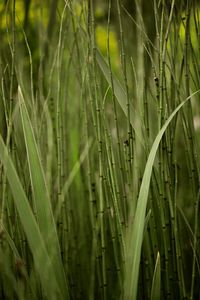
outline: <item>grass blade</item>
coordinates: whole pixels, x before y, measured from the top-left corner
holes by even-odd
[[[133,224],[130,228],[128,235],[127,241],[129,241],[127,248],[126,259],[127,268],[126,272],[125,281],[124,285],[125,299],[131,299],[135,300],[137,297],[137,290],[141,252],[145,222],[145,216],[147,204],[149,189],[151,178],[152,170],[157,151],[161,140],[168,126],[173,118],[185,103],[193,96],[199,92],[199,90],[191,95],[176,108],[167,120],[159,132],[153,144],[150,152],[148,158],[145,168],[139,194],[137,207]]]
[[[159,300],[160,298],[160,288],[161,274],[160,257],[160,255],[158,251],[154,272],[153,279],[151,293],[151,300]]]
[[[57,220],[61,211],[62,206],[65,199],[65,197],[68,192],[71,185],[74,180],[75,177],[80,169],[81,166],[85,159],[88,154],[88,152],[92,144],[92,140],[90,139],[86,145],[83,151],[80,156],[79,160],[76,162],[69,175],[66,181],[65,182],[61,192],[61,197],[60,201],[59,201],[56,209],[55,218]]]
[[[36,212],[39,227],[47,248],[47,250],[52,261],[54,267],[54,271],[64,298],[66,298],[68,294],[66,281],[65,279],[65,275],[61,258],[60,249],[56,227],[54,219],[49,195],[40,158],[39,153],[34,135],[33,129],[31,123],[25,103],[20,86],[18,89],[18,93],[20,105],[20,110],[23,129],[25,141],[30,174]]]
[[[116,77],[112,74],[113,83],[114,91],[113,91],[117,100],[125,115],[127,118],[127,108],[126,97],[127,99],[126,93],[124,89],[121,84]],[[144,146],[144,141],[143,137],[138,133],[141,133],[141,128],[143,133],[143,123],[139,115],[139,112],[135,110],[135,109],[131,103],[130,104],[130,122],[140,143]],[[96,50],[96,56],[97,62],[101,70],[110,86],[111,86],[110,71],[110,70],[105,60],[99,50]]]
[[[24,230],[32,253],[36,270],[40,278],[41,284],[46,295],[48,299],[55,299],[56,295],[61,296],[59,290],[55,273],[48,253],[47,252],[44,241],[39,229],[25,193],[21,183],[11,159],[9,156],[8,151],[5,145],[1,136],[0,137],[0,158],[4,167],[16,207]],[[51,274],[51,276],[48,275]]]

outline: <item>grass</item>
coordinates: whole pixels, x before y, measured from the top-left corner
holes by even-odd
[[[46,5],[38,4],[31,12],[31,18],[23,22],[24,15],[19,13],[18,2],[13,0],[0,8],[7,18],[1,25],[3,41],[0,50],[0,75],[1,79],[0,102],[0,122],[1,126],[0,153],[0,299],[187,299],[200,299],[199,283],[200,276],[199,261],[199,198],[200,192],[199,140],[200,136],[198,127],[200,82],[199,65],[199,9],[197,1],[170,1],[152,1],[148,11],[153,23],[151,33],[145,9],[135,0],[135,13],[130,11],[120,0],[109,2],[100,8],[94,1],[64,1],[52,2],[49,14]],[[102,23],[98,20],[97,11],[101,11]],[[103,16],[104,9],[108,13]],[[32,15],[35,10],[36,18]]]

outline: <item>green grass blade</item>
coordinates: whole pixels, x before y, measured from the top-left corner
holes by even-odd
[[[55,216],[55,220],[57,220],[61,211],[62,206],[69,189],[73,182],[75,178],[75,177],[80,169],[80,168],[88,154],[90,148],[92,144],[92,140],[90,139],[86,145],[83,151],[80,156],[79,161],[78,159],[71,171],[66,181],[65,182],[61,192],[61,198],[57,205]]]
[[[58,238],[57,232],[52,210],[50,199],[40,158],[32,126],[21,90],[20,86],[18,89],[18,93],[20,105],[20,110],[23,129],[26,147],[30,175],[32,187],[32,191],[34,196],[34,201],[38,223],[39,227],[47,248],[47,250],[52,261],[54,267],[54,271],[64,298],[66,299],[68,293],[64,270],[61,258],[60,248]]]
[[[160,259],[160,255],[158,251],[154,272],[153,279],[151,293],[151,300],[159,300],[160,298],[160,290],[161,276],[161,272]]]
[[[130,102],[130,122],[140,143],[144,146],[144,140],[141,134],[141,128],[143,133],[143,123],[140,117],[138,112],[136,110]],[[124,89],[118,79],[112,74],[113,83],[114,91],[113,91],[117,100],[125,115],[127,118],[127,108],[126,97],[127,99],[126,93]],[[110,70],[105,60],[99,50],[96,50],[96,56],[97,62],[103,74],[110,86],[111,86]]]
[[[168,126],[173,118],[185,103],[193,96],[199,92],[199,90],[191,95],[176,108],[167,120],[159,132],[153,144],[150,152],[148,158],[145,168],[138,198],[138,202],[136,210],[133,224],[130,228],[127,238],[128,243],[127,247],[126,260],[126,264],[127,268],[125,278],[124,287],[125,299],[131,299],[136,300],[137,296],[137,289],[139,273],[139,269],[143,237],[145,222],[145,216],[147,204],[149,189],[151,178],[152,170],[157,151],[161,140]]]
[[[33,257],[36,270],[40,279],[43,290],[48,299],[55,299],[56,295],[61,296],[59,290],[57,282],[56,275],[53,268],[52,263],[47,252],[44,241],[39,229],[25,193],[11,159],[9,156],[8,151],[5,145],[1,136],[0,137],[0,158],[5,170],[6,174],[17,210],[31,250]],[[48,275],[51,274],[51,276]]]

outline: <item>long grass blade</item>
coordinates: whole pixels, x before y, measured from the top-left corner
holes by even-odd
[[[160,255],[158,251],[154,272],[153,279],[151,293],[151,300],[157,300],[161,299],[160,291],[161,277],[161,272],[160,259]]]
[[[25,103],[20,86],[18,92],[20,104],[20,110],[22,123],[27,153],[30,174],[35,205],[37,218],[39,227],[47,248],[47,250],[52,261],[54,267],[54,271],[58,280],[58,283],[65,299],[68,294],[64,271],[62,262],[61,257],[60,249],[57,232],[52,210],[49,194],[47,189],[47,185],[45,180],[44,173],[41,162],[38,149],[34,135],[33,129],[31,123]]]
[[[145,168],[139,194],[137,207],[136,210],[133,225],[130,229],[127,238],[128,243],[126,257],[126,263],[127,267],[124,286],[125,299],[131,299],[135,300],[137,297],[137,290],[141,252],[145,222],[145,216],[147,204],[149,188],[150,184],[152,171],[154,162],[159,145],[164,133],[169,125],[173,118],[185,103],[189,100],[196,94],[200,91],[199,90],[191,95],[176,108],[167,120],[159,132],[153,144],[150,152],[148,158]]]
[[[114,74],[112,74],[114,91],[113,91],[118,102],[126,117],[128,117],[127,105],[126,98],[127,98],[126,93],[124,89],[119,81]],[[130,104],[130,122],[140,143],[144,146],[144,140],[141,134],[139,134],[141,131],[141,127],[143,133],[143,123],[140,117],[139,112],[135,109],[131,103]],[[110,85],[111,85],[110,72],[110,70],[107,64],[100,51],[96,49],[96,56],[97,62],[104,76],[109,84]]]
[[[79,160],[76,162],[69,175],[66,181],[65,182],[61,192],[61,199],[57,206],[55,215],[55,219],[57,220],[59,216],[61,209],[62,206],[66,196],[69,190],[69,189],[73,182],[75,177],[80,169],[81,166],[86,158],[88,154],[88,152],[92,144],[92,140],[89,140],[80,156]]]
[[[37,224],[28,200],[21,183],[15,168],[10,157],[7,149],[5,145],[1,136],[0,137],[0,158],[5,170],[6,174],[17,210],[24,230],[32,253],[34,261],[36,271],[40,279],[43,290],[48,299],[55,299],[56,295],[61,296],[58,286],[57,281],[56,274],[52,265],[51,260],[45,246],[44,240],[42,236],[39,228]],[[48,275],[51,274],[51,276]]]

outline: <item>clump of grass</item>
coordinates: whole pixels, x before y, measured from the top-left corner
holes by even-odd
[[[200,277],[199,268],[199,132],[195,129],[194,122],[199,114],[198,104],[200,84],[198,57],[199,9],[195,1],[180,1],[180,7],[173,1],[153,1],[149,12],[155,20],[150,33],[144,7],[135,1],[135,13],[131,12],[118,0],[114,3],[108,0],[104,23],[98,24],[95,2],[53,1],[49,14],[44,5],[39,5],[41,20],[34,28],[31,19],[23,23],[18,13],[17,1],[7,2],[5,11],[9,16],[4,38],[8,39],[1,48],[1,61],[0,70],[1,82],[0,103],[1,107],[0,120],[2,130],[0,140],[0,229],[0,294],[3,299],[197,299],[200,294],[198,282]],[[131,33],[127,33],[127,26],[131,28],[136,38],[134,46],[129,40]],[[99,27],[104,35],[103,54],[99,34]],[[114,36],[115,52],[112,47]]]

